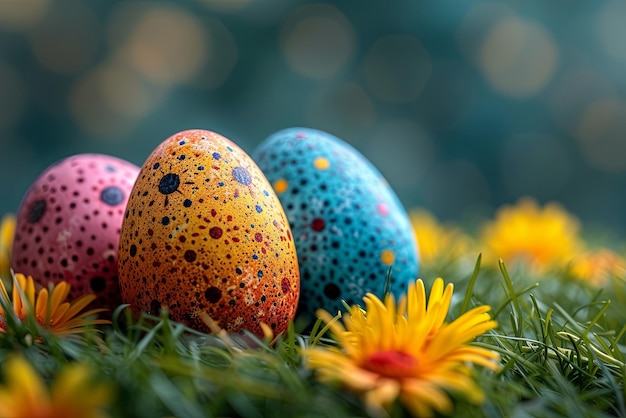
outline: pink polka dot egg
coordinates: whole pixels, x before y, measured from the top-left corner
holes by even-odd
[[[290,320],[294,318],[299,298],[300,280],[296,251],[288,222],[280,202],[268,181],[251,158],[232,141],[214,132],[203,130],[189,130],[175,134],[160,144],[149,156],[143,165],[130,197],[122,226],[119,251],[119,277],[123,299],[136,313],[147,312],[155,315],[164,309],[168,311],[171,318],[199,330],[209,332],[207,317],[225,331],[236,333],[247,330],[259,336],[263,335],[262,323],[272,328],[275,334],[285,331]]]
[[[134,164],[111,156],[99,154],[78,154],[64,159],[45,169],[32,184],[24,196],[17,213],[16,231],[12,251],[12,267],[15,272],[32,276],[35,281],[46,288],[49,282],[57,283],[63,280],[71,285],[69,300],[87,293],[96,293],[97,299],[90,305],[113,309],[122,303],[118,282],[117,257],[120,230],[127,201],[139,170]]]
[[[273,186],[284,208],[292,230],[301,272],[301,294],[299,312],[312,318],[319,307],[334,313],[343,308],[342,300],[349,304],[362,303],[362,298],[368,291],[381,297],[386,289],[397,297],[406,292],[407,284],[417,278],[419,264],[417,246],[408,216],[397,196],[377,169],[353,147],[335,136],[318,130],[303,128],[291,128],[274,133],[257,147],[252,156]],[[384,287],[389,273],[389,289]]]

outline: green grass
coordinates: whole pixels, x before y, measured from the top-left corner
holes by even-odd
[[[314,341],[318,344],[332,343],[317,324],[311,333],[304,333],[305,325],[297,322],[272,346],[251,335],[221,337],[197,332],[170,320],[165,313],[160,317],[144,315],[135,320],[123,306],[113,313],[113,324],[83,338],[59,339],[44,334],[44,343],[36,343],[33,338],[43,333],[33,321],[21,322],[6,318],[12,333],[0,336],[0,361],[11,353],[22,352],[46,379],[53,377],[66,362],[83,361],[93,364],[99,379],[109,382],[115,389],[115,400],[109,408],[110,416],[135,418],[236,416],[241,417],[340,417],[367,416],[360,398],[339,388],[318,383],[312,373],[303,366],[299,350]],[[446,264],[444,279],[456,285],[448,320],[475,306],[488,304],[500,326],[475,340],[474,344],[497,351],[501,356],[502,370],[497,372],[475,367],[476,380],[486,395],[486,402],[477,406],[455,397],[454,417],[626,417],[624,377],[626,366],[626,284],[622,278],[614,278],[604,289],[597,289],[558,273],[544,277],[531,277],[521,270],[508,271],[504,266],[480,266],[480,257],[475,269]],[[433,270],[420,273],[427,286],[442,272]],[[399,403],[391,412],[392,416],[407,416]]]

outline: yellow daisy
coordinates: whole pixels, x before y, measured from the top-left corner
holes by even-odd
[[[11,215],[4,215],[0,224],[0,279],[9,280],[11,276],[10,273],[10,269],[11,255],[14,235],[16,222],[15,216]]]
[[[23,357],[11,357],[3,363],[4,381],[4,386],[0,386],[0,404],[3,418],[104,418],[108,416],[102,409],[111,401],[112,393],[109,387],[101,382],[94,381],[91,370],[86,364],[72,364],[64,367],[56,378],[49,391],[42,379]]]
[[[573,259],[570,267],[570,271],[573,276],[579,279],[587,281],[594,285],[601,286],[605,284],[612,277],[617,277],[626,278],[626,260],[614,252],[608,249],[601,248],[596,250],[586,252]]]
[[[422,209],[418,209],[410,212],[410,218],[418,244],[420,259],[423,265],[430,265],[439,260],[444,260],[448,261],[457,259],[466,254],[469,247],[470,240],[460,229],[453,226],[443,225],[428,211]]]
[[[14,275],[14,280],[12,292],[12,299],[9,299],[8,293],[3,283],[0,281],[0,297],[8,304],[12,304],[13,312],[21,322],[32,312],[37,323],[46,330],[57,336],[62,337],[72,334],[78,334],[84,332],[88,326],[100,324],[108,324],[111,322],[103,319],[89,318],[93,315],[106,310],[102,308],[94,309],[82,312],[84,308],[97,297],[92,294],[83,295],[71,302],[64,302],[70,290],[70,285],[63,281],[56,285],[50,284],[48,289],[36,290],[34,281],[31,276],[26,277],[19,273]],[[7,316],[4,310],[0,305],[0,332],[8,332],[6,323],[3,319]]]
[[[397,306],[392,295],[388,294],[383,302],[374,295],[368,293],[364,299],[365,309],[353,306],[340,323],[339,316],[333,318],[328,312],[320,310],[317,315],[327,324],[338,343],[338,347],[314,345],[303,350],[306,366],[317,371],[318,379],[327,382],[339,382],[349,389],[363,395],[368,412],[374,415],[385,415],[397,398],[413,414],[421,417],[432,416],[434,411],[448,415],[454,407],[445,391],[451,391],[465,396],[471,401],[478,403],[482,401],[484,395],[471,377],[470,362],[496,370],[500,367],[494,362],[500,357],[494,352],[467,344],[473,338],[498,325],[490,319],[488,306],[481,306],[468,311],[450,323],[445,322],[453,292],[453,284],[445,285],[441,278],[434,281],[427,304],[425,288],[422,279],[409,285],[408,295],[403,296]]]
[[[564,268],[573,257],[578,254],[583,246],[582,240],[579,236],[579,222],[559,205],[555,203],[548,203],[542,208],[533,200],[529,198],[522,198],[513,206],[506,205],[498,210],[494,220],[486,224],[483,229],[482,234],[487,259],[495,265],[499,257],[506,263],[512,264],[521,263],[527,266],[537,274],[553,268]]]

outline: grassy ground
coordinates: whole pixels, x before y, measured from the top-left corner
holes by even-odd
[[[358,396],[336,387],[317,382],[314,374],[303,365],[299,350],[312,343],[331,344],[330,336],[308,331],[297,320],[273,346],[251,336],[220,337],[198,333],[168,319],[166,313],[159,317],[144,316],[133,321],[126,308],[121,307],[114,313],[112,325],[101,327],[102,333],[85,334],[81,337],[60,339],[42,332],[33,321],[8,323],[13,332],[0,336],[0,361],[12,353],[21,352],[46,379],[51,379],[68,362],[81,361],[92,365],[97,380],[107,382],[113,388],[114,400],[107,411],[114,417],[199,417],[220,416],[265,417],[278,416],[319,417],[366,416],[364,404]],[[626,416],[624,377],[625,372],[626,286],[623,279],[614,277],[601,289],[560,274],[533,278],[520,269],[508,272],[503,264],[479,267],[480,260],[474,267],[460,261],[423,270],[421,275],[428,287],[438,274],[456,286],[448,319],[452,320],[471,307],[488,304],[500,326],[476,339],[474,344],[497,351],[501,356],[502,370],[496,373],[482,368],[475,368],[476,380],[486,396],[484,404],[474,405],[455,397],[455,417],[583,417]],[[391,411],[392,416],[407,416],[399,402]],[[43,343],[32,339],[36,335],[43,335]]]

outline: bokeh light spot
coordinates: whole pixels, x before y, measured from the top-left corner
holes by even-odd
[[[529,195],[542,199],[551,199],[560,192],[569,183],[572,172],[572,163],[567,146],[554,137],[546,134],[520,134],[506,140],[499,162],[502,181],[510,194],[515,197]],[[528,167],[532,161],[532,170]]]
[[[286,59],[290,67],[299,75],[316,79],[330,78],[343,68],[355,51],[355,35],[352,26],[345,16],[334,7],[329,5],[306,5],[297,9],[287,20],[281,32],[281,46]]]
[[[202,66],[210,53],[211,43],[208,34],[200,20],[183,9],[173,5],[160,5],[138,10],[130,7],[127,11],[123,9],[119,11],[116,19],[112,19],[111,32],[118,32],[122,34],[112,36],[117,39],[126,35],[120,47],[123,58],[137,71],[152,82],[167,86],[186,81],[195,76]]]
[[[373,95],[384,101],[395,103],[407,103],[416,99],[420,94],[431,76],[432,68],[430,57],[428,53],[417,38],[407,35],[392,35],[378,39],[368,52],[364,62],[364,75],[366,84]]]
[[[34,56],[44,67],[52,71],[63,74],[71,74],[83,69],[90,63],[94,56],[98,47],[98,37],[99,29],[98,20],[94,12],[83,2],[72,0],[67,0],[72,11],[71,15],[67,15],[65,8],[51,8],[45,19],[30,33],[30,41]]]
[[[626,100],[614,98],[604,98],[593,102],[588,106],[582,117],[578,126],[578,143],[585,159],[594,167],[609,172],[622,172],[626,171],[626,125]]]
[[[367,144],[364,148],[368,158],[382,173],[396,191],[401,194],[410,193],[418,188],[420,182],[433,163],[434,159],[434,148],[432,140],[426,132],[416,123],[410,119],[400,118],[395,118],[378,123],[370,136],[367,140]]]
[[[25,31],[35,26],[44,16],[49,6],[49,0],[36,0],[20,1],[5,0],[0,2],[0,28],[7,30],[18,31]]]
[[[515,97],[526,97],[534,95],[541,91],[553,75],[558,65],[559,57],[557,46],[552,37],[542,25],[537,22],[524,20],[517,18],[507,18],[502,20],[492,28],[485,38],[481,48],[478,62],[480,68],[488,82],[493,88],[502,94]]]
[[[0,61],[0,110],[0,130],[3,130],[16,124],[19,118],[22,114],[25,108],[26,102],[26,97],[25,82],[16,69],[4,62]]]
[[[202,0],[200,1],[210,9],[222,12],[236,12],[241,10],[247,6],[253,0]]]
[[[626,42],[623,41],[626,36],[626,2],[619,0],[610,0],[605,2],[602,8],[595,18],[595,31],[597,37],[607,54],[616,60],[626,64]]]
[[[336,133],[339,137],[352,138],[360,136],[367,131],[374,121],[375,117],[375,112],[373,104],[365,89],[356,83],[348,82],[338,84],[317,90],[312,99],[306,115],[311,126],[315,126],[322,130]]]

